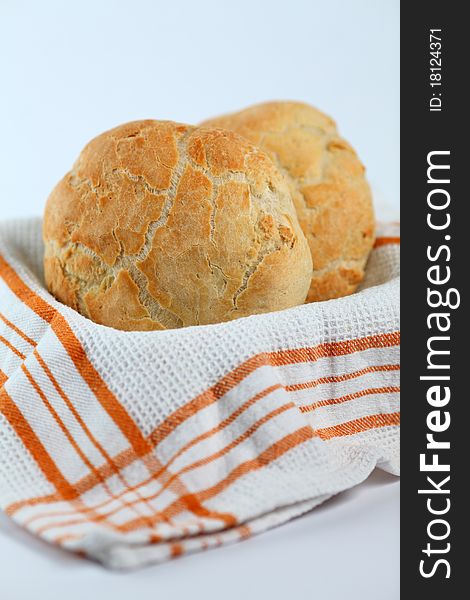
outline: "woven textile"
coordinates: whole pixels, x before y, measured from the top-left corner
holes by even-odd
[[[367,267],[367,275],[360,291],[350,297],[214,325],[156,332],[123,332],[95,324],[51,297],[43,286],[41,227],[40,220],[24,220],[0,225],[0,508],[32,534],[115,568],[128,568],[239,540],[306,512],[332,495],[360,483],[377,466],[397,475],[399,442],[399,250],[397,225],[382,227]]]

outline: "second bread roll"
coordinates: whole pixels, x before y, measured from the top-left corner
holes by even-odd
[[[313,260],[313,271],[308,301],[319,301],[351,294],[363,278],[365,265],[374,240],[374,215],[370,190],[364,174],[365,170],[352,147],[340,137],[333,120],[313,107],[299,102],[267,102],[230,114],[205,121],[202,126],[221,127],[235,131],[268,153],[276,165],[287,175],[300,223],[309,243]]]
[[[98,136],[85,147],[72,169],[58,184],[49,197],[44,218],[45,276],[50,291],[59,299],[99,323],[125,330],[151,330],[220,322],[243,316],[287,308],[304,302],[308,290],[312,266],[309,248],[298,222],[287,182],[267,156],[235,133],[221,130],[201,129],[173,122],[148,120],[128,123]]]

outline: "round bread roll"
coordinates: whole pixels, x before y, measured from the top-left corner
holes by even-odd
[[[265,154],[234,132],[193,127],[168,121],[145,120],[125,124],[98,136],[85,147],[72,169],[53,190],[46,205],[43,232],[45,244],[45,277],[48,288],[58,299],[96,322],[124,330],[153,330],[219,322],[253,314],[284,309],[304,302],[308,290],[312,265],[309,248],[298,222],[287,181]]]
[[[352,147],[340,137],[333,120],[313,107],[300,102],[270,102],[250,107],[242,111],[205,121],[201,126],[210,127],[220,127],[235,131],[268,153],[275,163],[287,176],[300,223],[309,243],[313,260],[313,273],[307,301],[318,301],[339,297],[352,293],[363,278],[366,261],[373,245],[375,221],[370,190],[364,175],[365,170]]]

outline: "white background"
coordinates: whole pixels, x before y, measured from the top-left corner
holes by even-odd
[[[0,146],[0,217],[40,214],[51,188],[68,170],[86,142],[99,133],[125,121],[144,118],[171,119],[189,123],[269,99],[295,99],[308,101],[335,118],[344,136],[352,142],[367,167],[370,180],[392,203],[398,200],[399,187],[398,158],[399,85],[398,76],[399,43],[398,0],[253,0],[123,1],[83,0],[72,2],[0,0],[0,44],[1,76],[0,111],[2,127]]]
[[[131,119],[154,118],[196,123],[204,118],[269,99],[296,99],[309,102],[333,116],[344,136],[356,147],[381,204],[381,214],[395,216],[398,209],[399,181],[399,0],[231,0],[166,1],[120,0],[40,1],[0,0],[0,219],[41,213],[50,190],[69,168],[85,143],[99,132]],[[371,481],[331,501],[304,518],[241,544],[125,575],[109,573],[99,567],[51,549],[17,529],[0,515],[0,600],[26,600],[147,597],[174,598],[270,598],[374,600],[398,598],[398,485],[393,478],[377,473]]]

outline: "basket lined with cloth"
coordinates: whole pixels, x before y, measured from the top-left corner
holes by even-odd
[[[41,220],[33,219],[0,224],[0,506],[15,522],[43,539],[116,568],[130,568],[242,539],[306,512],[333,495],[363,481],[376,466],[398,475],[399,465],[399,241],[397,225],[380,226],[361,289],[352,296],[219,324],[153,332],[125,332],[95,324],[54,299],[43,285]]]

